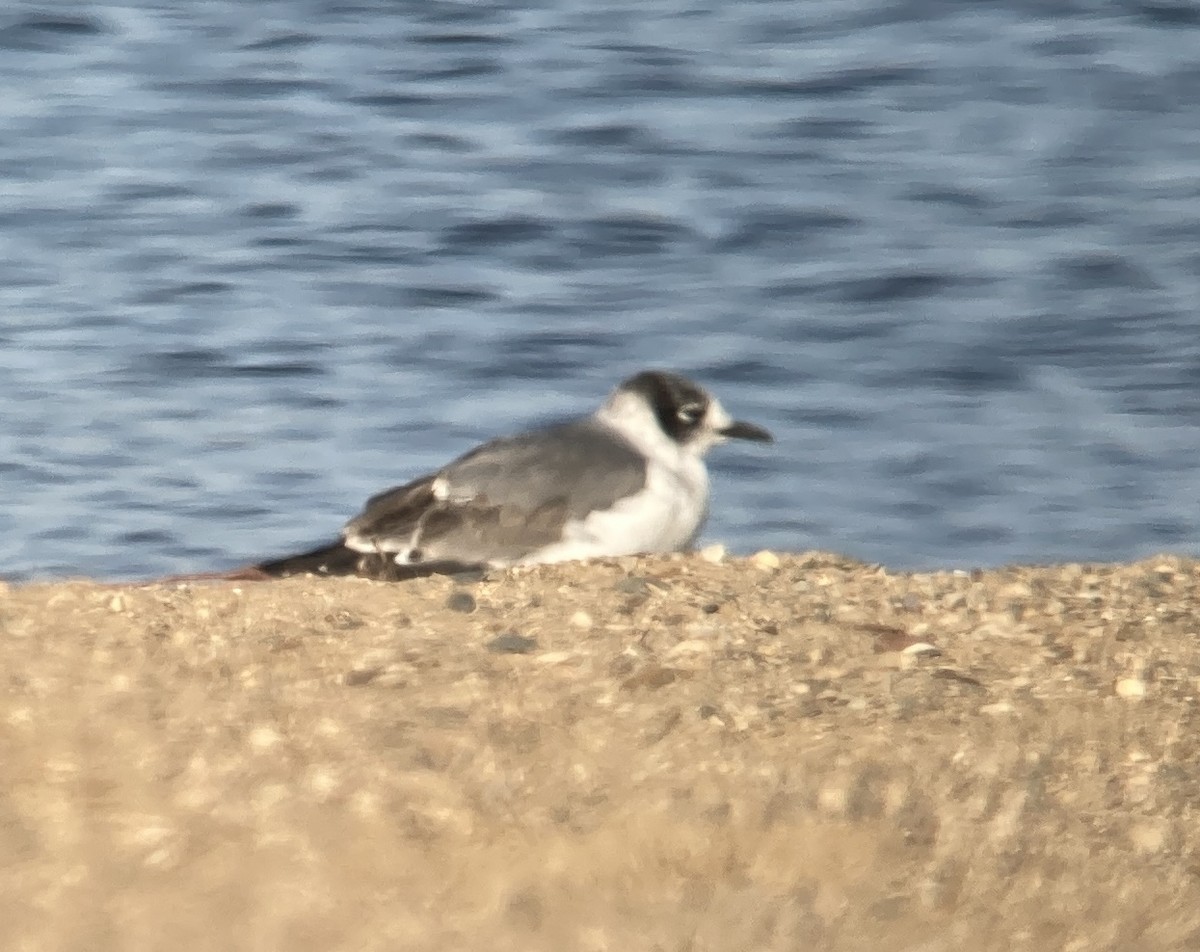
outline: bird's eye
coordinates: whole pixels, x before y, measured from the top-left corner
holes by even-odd
[[[679,408],[677,412],[677,418],[682,422],[688,425],[695,424],[700,418],[703,412],[703,407],[698,404],[688,404]]]

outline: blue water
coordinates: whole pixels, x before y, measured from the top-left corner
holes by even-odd
[[[775,447],[727,446],[713,453],[715,500],[707,536],[736,550],[828,548],[898,568],[1134,557],[1156,551],[1200,552],[1200,7],[1182,2],[969,4],[872,0],[559,2],[64,2],[6,4],[0,18],[0,571],[10,578],[129,577],[223,568],[327,538],[374,492],[430,469],[483,438],[592,407],[617,380],[648,365],[695,374],[738,415],[774,429]]]

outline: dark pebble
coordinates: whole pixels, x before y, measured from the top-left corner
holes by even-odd
[[[362,686],[370,683],[378,677],[384,670],[380,667],[363,669],[357,669],[347,672],[344,677],[344,683],[348,686]]]
[[[981,690],[985,690],[983,683],[978,679],[969,675],[954,670],[949,668],[941,668],[931,672],[931,677],[941,679],[953,681],[971,688]]]
[[[345,610],[337,610],[325,616],[327,622],[333,628],[337,630],[352,630],[362,627],[364,623],[361,618],[349,611]]]
[[[476,600],[470,593],[462,591],[456,591],[451,593],[446,602],[446,607],[453,611],[464,613],[470,613],[475,611],[477,606]]]
[[[629,576],[622,579],[616,583],[615,587],[618,592],[630,595],[649,595],[649,583],[645,578],[637,576]]]
[[[487,649],[494,653],[501,653],[524,654],[532,652],[538,646],[535,639],[512,633],[507,633],[498,636],[486,644]]]
[[[681,678],[687,676],[685,672],[673,668],[650,665],[629,677],[620,685],[624,690],[647,689],[657,689],[672,683]]]

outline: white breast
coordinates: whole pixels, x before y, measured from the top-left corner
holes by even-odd
[[[680,454],[670,462],[652,461],[648,467],[646,484],[641,491],[618,502],[610,509],[594,512],[582,519],[571,520],[564,526],[563,540],[529,554],[522,561],[527,563],[560,561],[631,554],[678,551],[689,548],[695,541],[707,517],[709,493],[707,471],[703,461],[689,454]]]

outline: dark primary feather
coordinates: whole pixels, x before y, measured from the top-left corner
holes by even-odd
[[[271,578],[284,578],[296,575],[309,574],[332,576],[356,576],[384,581],[401,581],[435,574],[460,575],[478,571],[484,567],[474,562],[442,561],[427,562],[416,565],[398,565],[386,554],[357,552],[348,547],[340,540],[306,552],[258,563],[241,572],[229,573],[231,577],[250,572],[256,572]]]
[[[621,497],[637,492],[645,485],[644,459],[619,436],[590,420],[581,420],[514,437],[492,441],[460,457],[439,472],[371,497],[362,513],[348,524],[346,533],[375,541],[383,552],[406,549],[417,530],[415,561],[461,558],[468,554],[478,560],[513,560],[559,540],[563,523],[570,519],[584,518],[592,510],[609,508]],[[446,481],[450,497],[439,501],[433,494],[433,482],[440,478]]]
[[[349,549],[339,540],[302,553],[258,563],[255,567],[270,576],[277,577],[303,573],[341,575],[352,575],[357,573],[362,554]]]

